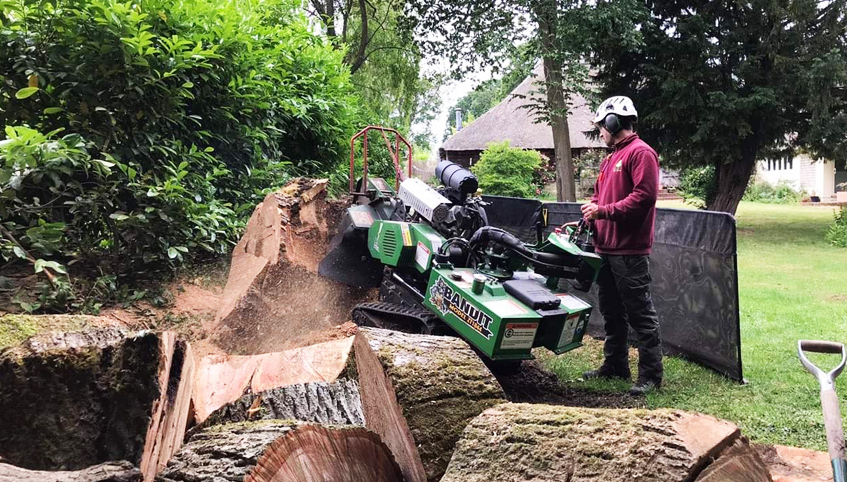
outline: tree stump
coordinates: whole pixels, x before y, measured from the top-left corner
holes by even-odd
[[[236,424],[217,425],[193,435],[156,479],[160,482],[172,482],[192,480],[243,480],[247,482],[315,482],[322,481],[345,482],[403,482],[402,474],[387,448],[376,435],[361,427],[328,426],[282,421],[261,421]]]
[[[193,372],[193,359],[188,343],[177,340],[173,332],[156,333],[146,332],[130,334],[118,328],[103,328],[81,332],[37,335],[16,348],[3,351],[0,356],[0,454],[6,462],[31,470],[76,470],[112,460],[126,460],[138,466],[149,481],[181,444],[188,418]]]
[[[488,369],[464,341],[451,337],[416,335],[372,328],[360,328],[354,343],[355,356],[366,427],[378,434],[395,456],[408,482],[438,481],[445,470],[461,433],[468,422],[484,410],[505,400],[505,395]]]
[[[105,463],[77,471],[33,471],[24,469],[0,462],[0,482],[137,482],[142,480],[142,476],[139,470],[127,461]]]
[[[632,481],[673,482],[691,481],[764,482],[771,480],[764,463],[741,436],[736,425],[704,415],[670,410],[596,409],[508,403],[487,410],[471,422],[463,433],[442,482],[570,481],[575,482],[623,480]]]
[[[256,208],[241,239],[233,251],[229,275],[215,323],[213,341],[228,353],[253,354],[287,350],[329,340],[335,336],[333,327],[349,319],[351,308],[368,297],[368,291],[349,287],[321,277],[317,273],[317,265],[326,253],[329,241],[342,213],[325,200],[326,180],[296,179],[283,188],[267,196]]]

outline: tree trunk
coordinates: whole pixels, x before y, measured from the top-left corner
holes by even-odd
[[[559,202],[566,201],[571,202],[576,201],[574,171],[567,118],[568,107],[563,88],[562,61],[556,57],[556,32],[558,17],[556,1],[550,0],[532,1],[534,11],[539,27],[545,76],[545,84],[548,113],[553,136],[554,151],[556,168],[557,198]]]
[[[176,340],[173,332],[128,334],[119,328],[102,328],[84,332],[37,335],[18,347],[4,352],[0,358],[0,448],[0,456],[14,465],[35,470],[74,470],[113,460],[126,460],[139,466],[146,480],[151,480],[157,469],[163,466],[182,441],[188,416],[194,365],[189,344]]]
[[[222,425],[213,427],[193,435],[156,479],[160,482],[173,482],[191,480],[243,480],[247,482],[311,482],[325,481],[348,482],[402,482],[402,476],[388,449],[376,435],[360,427],[326,426],[276,420]]]
[[[370,328],[361,328],[354,344],[357,368],[366,426],[378,434],[391,450],[402,470],[407,482],[436,481],[440,479],[451,457],[457,440],[467,422],[486,409],[503,401],[505,397],[500,387],[490,372],[465,342],[457,338],[410,334]]]
[[[606,481],[615,480],[665,482],[679,482],[697,480],[698,475],[710,476],[704,469],[716,459],[729,458],[723,466],[733,466],[729,459],[744,457],[743,466],[750,470],[741,478],[706,478],[702,480],[770,482],[770,477],[758,455],[749,448],[735,425],[704,415],[669,410],[591,409],[545,405],[515,404],[507,403],[487,410],[470,422],[462,436],[442,482],[537,481]],[[715,477],[734,472],[718,468],[713,471]],[[740,442],[740,448],[721,454],[736,442]]]
[[[340,378],[344,378],[350,368],[353,336],[282,352],[248,356],[213,355],[205,357],[200,361],[194,383],[193,406],[193,419],[196,424],[203,423],[211,413],[230,403],[234,402],[249,392],[254,394],[284,386],[316,382],[333,382]]]
[[[739,161],[721,164],[716,170],[716,186],[717,191],[713,200],[707,204],[706,209],[713,211],[727,212],[734,215],[748,185],[750,178],[753,173],[755,166],[755,152],[751,155],[746,155]]]
[[[348,336],[335,328],[349,319],[351,308],[368,297],[368,291],[349,287],[321,277],[317,273],[318,262],[325,256],[328,244],[344,210],[325,200],[326,180],[297,179],[278,191],[270,194],[256,208],[241,239],[233,251],[229,274],[213,329],[212,341],[228,353],[253,354],[283,351]]]
[[[767,465],[775,482],[832,482],[833,478],[832,467],[829,454],[825,452],[778,445],[755,445],[757,452]]]
[[[358,385],[354,380],[349,379],[330,383],[321,382],[291,385],[246,395],[232,403],[224,406],[214,412],[200,425],[191,429],[192,434],[209,426],[230,423],[273,419],[312,422],[327,425],[365,425]]]
[[[6,464],[0,463],[0,482],[138,482],[142,480],[141,472],[128,461],[105,463],[77,471],[70,472],[66,471],[32,471]]]

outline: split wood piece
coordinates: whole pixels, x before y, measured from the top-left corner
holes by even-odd
[[[831,482],[833,478],[831,461],[827,452],[817,451],[788,446],[774,445],[756,445],[756,450],[769,468],[774,482]]]
[[[767,466],[755,449],[751,447],[746,438],[740,437],[729,447],[721,452],[714,462],[701,472],[695,482],[773,482]]]
[[[355,356],[366,427],[378,434],[395,456],[408,482],[438,481],[446,468],[460,434],[469,421],[488,408],[504,401],[506,396],[488,369],[466,343],[459,338],[409,334],[372,328],[360,328],[354,343]]]
[[[105,463],[77,471],[33,471],[24,469],[0,462],[0,482],[137,482],[142,480],[141,472],[128,461]]]
[[[331,234],[328,226],[335,227],[343,211],[325,200],[326,180],[297,179],[278,191],[270,194],[256,207],[243,236],[233,251],[229,275],[215,319],[212,337],[214,342],[228,353],[255,354],[292,349],[340,337],[333,327],[348,320],[351,308],[368,297],[368,291],[345,286],[319,276],[316,267],[326,253]]]
[[[342,380],[331,383],[320,382],[285,386],[254,394],[245,395],[238,400],[215,411],[199,426],[192,428],[191,433],[195,432],[213,425],[260,420],[291,420],[320,423],[326,425],[365,425],[358,385],[355,380]]]
[[[734,424],[704,415],[670,410],[592,409],[560,406],[507,403],[487,410],[470,422],[462,435],[442,482],[537,481],[605,481],[614,480],[668,482],[694,481],[727,448],[741,438],[740,431]],[[748,465],[755,473],[742,480],[770,481],[768,472],[758,459],[758,464]],[[747,451],[754,458],[758,457],[751,451]]]
[[[322,481],[345,482],[403,482],[402,474],[387,448],[375,434],[361,427],[329,426],[274,420],[213,426],[192,436],[157,478],[157,482],[172,482],[190,480],[243,480],[247,482],[314,482]]]
[[[146,480],[151,480],[181,443],[185,432],[189,410],[194,366],[190,346],[170,332],[157,333],[151,332],[129,333],[121,329],[112,327],[72,333],[44,334],[33,337],[17,347],[0,352],[0,454],[6,462],[32,470],[74,470],[113,460],[127,460],[139,467]]]
[[[247,393],[257,393],[284,386],[314,382],[332,382],[347,375],[351,361],[353,336],[282,352],[248,356],[226,355],[213,355],[205,357],[200,361],[194,383],[193,406],[194,423],[202,424],[212,412],[238,400]]]

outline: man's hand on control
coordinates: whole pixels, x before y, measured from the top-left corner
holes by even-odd
[[[596,203],[589,203],[581,206],[581,210],[584,218],[588,220],[593,220],[598,219],[599,207]]]

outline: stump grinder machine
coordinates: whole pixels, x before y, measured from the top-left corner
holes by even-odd
[[[471,172],[449,161],[440,161],[435,172],[442,185],[437,190],[411,175],[411,145],[394,129],[370,126],[351,138],[350,193],[355,201],[346,211],[339,230],[319,268],[319,275],[359,288],[379,288],[379,302],[363,303],[353,309],[352,318],[357,324],[408,332],[460,336],[492,361],[532,359],[531,348],[545,347],[558,355],[580,346],[592,307],[572,291],[587,291],[596,279],[601,260],[582,239],[591,239],[582,226],[557,229],[544,238],[542,225],[536,225],[536,244],[526,244],[506,231],[489,225],[484,202],[478,190],[478,181]],[[367,133],[374,130],[381,132],[393,161],[397,179],[393,188],[382,178],[368,178]],[[354,150],[356,139],[363,138],[363,176],[356,181]],[[403,174],[399,160],[401,142],[407,151],[408,174]],[[395,135],[393,148],[388,136]]]

